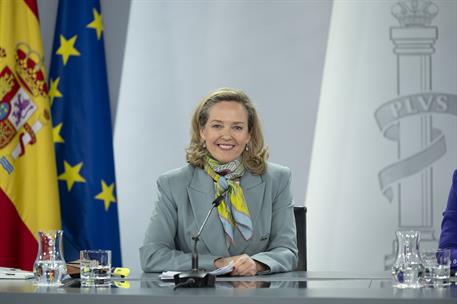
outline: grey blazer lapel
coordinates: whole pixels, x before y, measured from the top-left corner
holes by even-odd
[[[254,221],[259,215],[263,202],[264,198],[265,184],[261,176],[255,175],[250,174],[252,173],[247,172],[241,177],[240,184],[243,189],[244,195],[251,215],[251,219]]]
[[[215,188],[212,180],[202,169],[195,169],[191,182],[187,189],[191,206],[196,220],[196,224],[194,228],[196,234],[202,224],[211,206],[212,201],[215,199]],[[204,243],[212,255],[228,256],[228,250],[226,245],[225,234],[223,230],[222,225],[218,216],[217,210],[213,210],[206,225],[202,231],[200,241]],[[202,247],[201,243],[198,247]]]
[[[256,230],[256,219],[260,216],[260,212],[264,201],[265,183],[260,175],[253,175],[247,171],[241,178],[240,184],[243,189],[245,199],[248,206],[251,218],[253,224],[254,234],[262,232]],[[243,245],[243,252],[246,247],[253,242],[247,241]]]

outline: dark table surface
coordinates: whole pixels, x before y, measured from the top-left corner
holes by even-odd
[[[444,288],[398,289],[393,288],[389,272],[369,273],[322,272],[291,272],[278,274],[250,277],[217,277],[215,288],[186,288],[174,290],[174,283],[161,281],[156,273],[143,273],[133,274],[125,279],[113,279],[112,286],[107,288],[79,288],[79,280],[66,281],[66,286],[58,288],[42,287],[35,286],[32,280],[0,280],[0,303],[45,303],[49,304],[58,303],[70,304],[75,303],[89,304],[94,303],[216,303],[259,303],[263,304],[272,303],[369,303],[457,303],[457,287],[454,282],[450,287]]]

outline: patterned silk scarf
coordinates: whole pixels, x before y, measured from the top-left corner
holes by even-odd
[[[216,190],[216,197],[220,196],[225,190],[229,189],[221,203],[217,208],[218,209],[219,217],[223,225],[224,230],[229,239],[232,244],[233,242],[235,227],[239,230],[242,236],[245,240],[249,240],[252,237],[253,233],[252,223],[250,215],[241,186],[235,180],[241,177],[244,173],[245,169],[240,159],[235,160],[226,164],[220,164],[214,159],[208,156],[205,159],[205,163],[204,168],[208,175],[213,179]]]

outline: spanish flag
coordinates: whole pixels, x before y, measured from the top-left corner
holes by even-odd
[[[14,267],[31,270],[37,254],[37,238],[38,230],[61,229],[57,178],[48,92],[36,0],[1,0],[0,5],[0,267]]]

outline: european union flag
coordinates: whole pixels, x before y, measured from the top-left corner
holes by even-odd
[[[116,195],[110,108],[104,51],[102,18],[99,0],[76,1],[72,0],[60,0],[51,61],[49,92],[52,110],[53,131],[56,154],[60,196],[62,224],[64,232],[64,244],[65,260],[71,261],[79,258],[79,251],[83,249],[112,249],[112,265],[121,266],[118,214]]]

